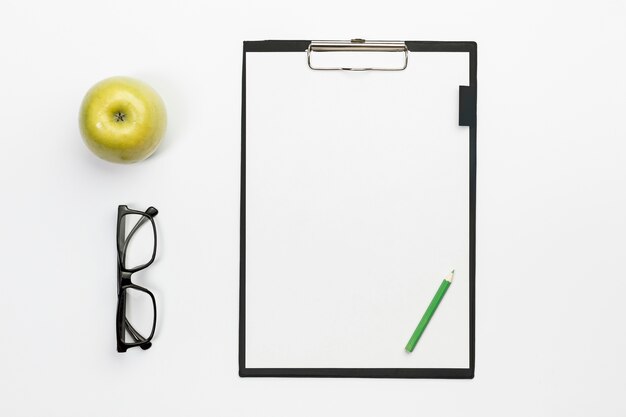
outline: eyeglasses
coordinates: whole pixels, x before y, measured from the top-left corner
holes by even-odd
[[[148,290],[131,282],[131,276],[135,273],[144,269],[151,265],[155,259],[157,242],[155,222],[153,218],[158,214],[158,210],[151,206],[144,212],[130,209],[125,205],[118,206],[117,231],[118,272],[117,276],[118,290],[118,302],[116,320],[117,352],[125,352],[130,348],[138,346],[145,350],[150,348],[156,325],[156,304],[154,295]]]

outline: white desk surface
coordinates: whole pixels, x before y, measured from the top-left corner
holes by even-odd
[[[53,2],[5,0],[0,15],[0,259],[0,416],[100,416],[123,415],[180,416],[458,415],[611,416],[626,415],[624,376],[626,372],[625,292],[626,176],[626,59],[623,52],[626,3],[604,0],[583,8],[582,3],[533,1],[518,5],[490,1],[466,2],[321,2],[314,5],[289,1],[240,2],[110,1],[106,3],[61,0]],[[377,39],[469,40],[478,41],[478,169],[476,378],[472,380],[244,379],[237,377],[240,113],[242,41],[258,39],[344,39],[354,37]],[[118,73],[146,80],[162,94],[169,112],[169,131],[161,150],[146,162],[131,166],[111,165],[92,156],[81,142],[77,126],[77,111],[84,93],[96,81]],[[136,278],[156,294],[160,316],[153,349],[119,354],[115,352],[115,214],[119,203],[139,208],[157,206],[160,244],[157,263]]]

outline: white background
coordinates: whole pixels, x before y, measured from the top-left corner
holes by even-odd
[[[623,267],[626,227],[626,124],[625,2],[621,1],[433,2],[234,2],[30,1],[4,0],[0,12],[0,193],[0,254],[2,262],[0,304],[0,416],[218,415],[451,415],[619,416],[625,414],[626,334],[626,283]],[[237,376],[238,225],[241,56],[242,39],[344,39],[352,37],[377,39],[470,40],[478,41],[478,186],[476,379],[468,380],[241,379]],[[154,158],[134,166],[117,166],[98,160],[87,151],[78,134],[77,113],[82,96],[94,82],[117,73],[138,77],[153,85],[166,101],[170,118],[168,137]],[[161,210],[157,220],[161,242],[157,263],[136,279],[156,292],[161,320],[152,350],[115,353],[115,212],[119,202],[140,208],[152,204]]]

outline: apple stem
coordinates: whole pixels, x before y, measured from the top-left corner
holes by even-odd
[[[114,115],[115,121],[117,122],[121,122],[125,121],[126,114],[121,112],[116,112]]]

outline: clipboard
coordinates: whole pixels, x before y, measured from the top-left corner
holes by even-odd
[[[473,378],[475,367],[476,126],[477,46],[475,42],[396,41],[247,41],[243,44],[240,242],[239,376],[245,377]],[[404,346],[442,279],[452,269],[456,269],[456,278],[413,353],[404,352]]]

